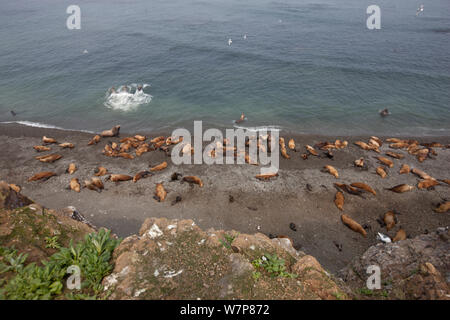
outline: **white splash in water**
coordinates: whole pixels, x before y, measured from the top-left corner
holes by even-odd
[[[104,105],[109,108],[117,110],[127,111],[135,109],[141,105],[150,103],[152,99],[151,95],[144,92],[145,88],[151,86],[145,83],[140,91],[137,84],[132,84],[129,86],[122,86],[117,90],[111,88],[107,93],[105,99]]]

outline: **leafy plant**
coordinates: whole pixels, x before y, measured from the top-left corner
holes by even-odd
[[[46,246],[45,246],[46,248],[59,249],[60,247],[59,243],[58,242],[58,236],[55,236],[51,237],[45,237]]]
[[[224,247],[228,248],[226,249],[231,249],[231,245],[234,240],[237,237],[232,235],[226,234],[224,235],[224,239],[221,239],[220,241]]]
[[[298,276],[287,272],[284,259],[280,258],[275,254],[272,255],[267,253],[260,258],[252,261],[253,266],[258,269],[262,269],[268,273],[272,277],[287,277],[294,278]]]

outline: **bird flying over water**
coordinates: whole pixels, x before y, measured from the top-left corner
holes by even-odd
[[[424,6],[422,3],[417,10],[416,15],[417,16],[422,12],[424,11]]]

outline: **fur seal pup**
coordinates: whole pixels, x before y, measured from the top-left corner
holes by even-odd
[[[436,180],[436,179],[432,177],[423,171],[417,168],[414,168],[410,171],[414,174],[425,180]]]
[[[256,179],[263,180],[269,180],[270,178],[277,177],[278,175],[278,173],[271,173],[267,174],[259,174],[255,176]]]
[[[111,174],[108,178],[109,180],[113,182],[128,181],[133,179],[134,178],[128,175],[120,174]]]
[[[395,226],[396,222],[395,212],[393,211],[389,211],[384,214],[383,221],[386,226],[387,231],[391,230],[394,226]]]
[[[95,174],[94,175],[98,177],[99,176],[103,176],[107,174],[108,172],[106,168],[99,166],[101,167],[96,168],[94,171]]]
[[[410,165],[404,164],[403,164],[399,172],[399,174],[406,174],[410,173],[410,169],[411,170],[409,166]]]
[[[450,201],[449,201],[442,203],[437,206],[434,210],[435,212],[440,213],[445,213],[449,211],[450,211]]]
[[[374,195],[376,195],[376,191],[368,185],[364,183],[360,182],[350,183],[351,186],[356,188],[361,189],[373,194]]]
[[[117,125],[115,126],[109,130],[106,130],[101,133],[101,137],[115,137],[119,135],[120,129],[120,125]]]
[[[166,168],[167,168],[168,164],[165,161],[155,166],[150,168],[150,170],[151,172],[160,171]]]
[[[295,147],[296,147],[294,139],[291,138],[288,143],[289,150],[290,149],[295,151]]]
[[[242,122],[245,121],[245,115],[243,112],[238,120],[235,120],[236,125],[237,124]]]
[[[162,184],[163,183],[159,183],[156,185],[155,192],[155,199],[159,201],[160,202],[164,201],[166,197],[167,193]]]
[[[139,180],[143,178],[145,178],[152,175],[152,173],[148,171],[142,171],[138,173],[133,177],[133,182],[135,183]]]
[[[406,233],[403,229],[399,229],[392,241],[395,242],[402,241],[400,240],[405,240],[407,237]]]
[[[403,159],[404,157],[404,155],[397,153],[389,151],[388,150],[385,154],[393,158],[398,159]]]
[[[343,211],[344,200],[344,196],[342,192],[338,191],[337,192],[335,196],[335,200],[334,202],[338,209],[341,209],[339,210]]]
[[[49,179],[50,177],[55,176],[56,176],[56,173],[52,172],[41,172],[36,174],[27,180],[30,182],[33,181],[44,180],[44,181]]]
[[[378,159],[379,162],[389,167],[390,168],[392,168],[394,165],[394,163],[390,160],[384,157],[379,156],[375,158]]]
[[[364,165],[364,158],[359,158],[361,159],[358,159],[354,161],[354,165],[358,167],[363,167]]]
[[[199,187],[203,187],[203,183],[201,179],[195,176],[184,176],[182,180],[187,182],[199,185]]]
[[[37,157],[35,158],[41,162],[48,163],[52,163],[62,158],[62,156],[58,154],[51,154],[49,155]]]
[[[70,163],[67,170],[66,171],[67,173],[72,174],[77,170],[76,165],[74,163]]]
[[[310,145],[306,145],[305,147],[308,152],[312,155],[317,156],[319,155],[317,151],[311,146]]]
[[[80,192],[80,188],[81,188],[78,178],[72,178],[70,181],[70,189],[76,192]]]
[[[325,165],[324,168],[324,169],[336,178],[339,178],[339,176],[338,172],[334,167],[329,165]]]
[[[391,188],[387,188],[385,189],[396,193],[402,193],[412,191],[414,188],[415,187],[407,184],[401,184],[396,186],[395,186]]]
[[[440,185],[440,183],[438,181],[430,179],[426,180],[423,180],[419,182],[417,186],[419,190],[420,189],[429,189],[435,186]]]
[[[64,149],[66,148],[70,148],[71,149],[75,147],[74,144],[66,142],[64,143],[59,144],[60,147]]]
[[[92,145],[96,144],[101,140],[101,136],[99,135],[95,135],[88,143],[88,145]]]
[[[58,142],[55,139],[44,136],[43,137],[42,139],[43,143],[48,144],[55,144]]]
[[[33,148],[38,152],[50,151],[51,149],[50,147],[44,146],[34,146]]]
[[[354,231],[359,233],[365,237],[367,236],[367,233],[361,225],[349,217],[348,215],[344,214],[340,216],[342,217],[341,218],[342,222],[348,227]]]
[[[376,168],[376,173],[382,177],[380,178],[384,178],[383,179],[387,176],[387,172],[385,171],[383,167],[380,166]]]

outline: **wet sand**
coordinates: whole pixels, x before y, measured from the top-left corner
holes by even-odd
[[[116,141],[120,138],[105,138],[98,145],[86,146],[93,135],[88,133],[31,127],[15,124],[0,124],[0,179],[20,185],[24,194],[47,207],[57,209],[73,205],[95,225],[109,228],[122,237],[138,232],[143,221],[149,217],[162,217],[194,220],[201,228],[232,229],[245,233],[261,232],[267,235],[286,235],[292,239],[296,248],[316,257],[323,266],[332,272],[336,272],[350,262],[352,258],[363,253],[368,247],[378,242],[376,238],[377,231],[394,237],[400,226],[412,237],[442,226],[450,226],[450,215],[446,213],[436,213],[431,210],[445,199],[450,201],[450,186],[444,184],[429,191],[416,189],[409,193],[397,194],[384,189],[403,183],[416,185],[419,180],[414,174],[398,174],[401,164],[405,163],[421,169],[437,179],[450,179],[450,149],[436,149],[438,156],[420,163],[404,150],[393,150],[406,155],[403,160],[393,160],[395,165],[384,180],[375,173],[375,168],[380,165],[374,157],[379,155],[372,151],[363,151],[352,143],[358,140],[367,141],[369,137],[354,137],[281,134],[285,139],[294,138],[300,152],[288,151],[292,158],[287,160],[280,157],[280,169],[278,178],[263,182],[255,178],[261,168],[251,165],[185,165],[175,166],[163,151],[153,151],[131,160],[104,156],[101,152],[107,141]],[[78,193],[67,189],[71,177],[77,177],[81,182],[92,177],[97,166],[104,166],[112,173],[133,175],[163,161],[168,161],[168,168],[136,183],[131,181],[116,183],[105,181],[105,191],[100,193],[86,189]],[[340,220],[341,213],[334,204],[335,182],[343,183],[364,182],[376,189],[377,195],[366,194],[362,197],[345,194],[344,212],[362,225],[367,226],[367,239],[345,227]],[[306,160],[300,159],[306,144],[313,145],[321,141],[334,141],[338,139],[348,140],[350,146],[341,150],[334,150],[334,160],[311,156]],[[72,142],[77,146],[73,149],[62,149],[54,144],[51,152],[57,152],[64,157],[52,164],[41,163],[33,157],[47,153],[38,153],[33,149],[33,145],[40,145],[43,134],[62,142]],[[388,233],[376,220],[388,210],[395,210],[399,213],[397,226]],[[173,172],[199,176],[204,182],[204,188],[179,181],[169,182]],[[54,171],[59,175],[44,182],[27,182],[28,178],[40,171]],[[169,193],[165,202],[158,202],[154,198],[155,183],[162,182]],[[428,142],[450,143],[450,137],[400,137]],[[339,180],[320,170],[328,163],[339,171]],[[368,164],[368,171],[354,167],[353,161],[363,156]],[[65,172],[70,162],[75,162],[79,170],[71,176]],[[172,206],[172,200],[181,195],[182,201]],[[381,155],[390,148],[385,143],[381,149]],[[297,231],[290,230],[289,223],[295,223]],[[335,243],[342,244],[342,251],[338,250]],[[153,133],[146,136],[155,137],[160,133]],[[130,134],[147,134],[144,132],[134,132]],[[127,137],[127,133],[121,133],[120,137]],[[313,188],[308,191],[307,183]]]

